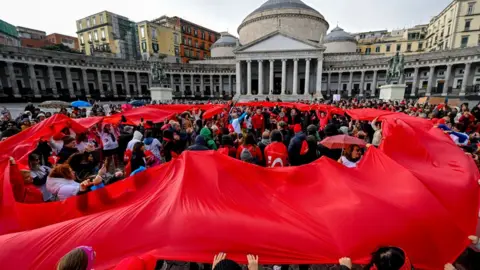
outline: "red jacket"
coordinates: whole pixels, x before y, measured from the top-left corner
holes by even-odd
[[[236,158],[236,153],[237,151],[235,147],[231,146],[222,146],[216,151],[218,152],[225,155],[235,158]]]
[[[288,151],[285,145],[281,142],[274,142],[270,144],[264,149],[264,152],[266,160],[266,166],[269,167],[283,167],[288,166]]]
[[[39,203],[43,203],[43,196],[41,192],[37,187],[32,184],[25,184],[24,179],[17,165],[12,165],[10,168],[10,180],[12,187],[14,195],[16,201],[22,203],[33,203],[31,204]]]
[[[261,114],[255,114],[252,116],[252,120],[251,120],[253,128],[256,129],[261,129],[263,132],[264,126],[264,116]]]

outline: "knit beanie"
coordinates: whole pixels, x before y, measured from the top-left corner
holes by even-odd
[[[240,159],[243,161],[250,163],[252,163],[254,158],[253,157],[252,153],[246,148],[244,148],[241,153],[240,155]]]

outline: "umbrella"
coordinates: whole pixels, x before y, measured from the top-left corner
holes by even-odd
[[[130,104],[137,107],[140,106],[144,106],[145,104],[146,103],[140,100],[133,100],[135,101],[131,101]]]
[[[338,136],[333,136],[325,138],[321,143],[323,145],[328,148],[333,149],[342,149],[349,145],[357,145],[362,147],[366,146],[366,142],[358,138],[346,135],[336,135]]]
[[[90,103],[86,101],[78,100],[79,101],[75,101],[71,103],[71,106],[74,107],[78,108],[83,107],[91,107],[91,104]]]
[[[39,103],[39,107],[46,108],[67,108],[71,106],[71,104],[67,102],[56,100],[51,100],[49,101],[45,101],[40,104]]]

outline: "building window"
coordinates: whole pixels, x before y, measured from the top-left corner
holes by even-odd
[[[195,34],[193,35],[198,36],[198,32],[195,28],[194,33]]]
[[[191,29],[192,28],[188,27],[188,33],[191,34]]]
[[[141,38],[144,39],[145,37],[145,28],[142,26],[140,29],[141,34]]]
[[[88,18],[86,21],[87,28],[91,27],[90,26],[90,21]]]
[[[145,52],[147,51],[147,47],[146,42],[142,42],[142,51]]]
[[[465,26],[464,31],[469,31],[470,29],[471,24],[471,20],[466,20],[465,22]]]
[[[195,47],[198,48],[198,41],[195,41]]]
[[[192,40],[190,39],[188,39],[188,45],[191,46],[192,46]]]
[[[202,39],[205,39],[205,32],[202,32]]]
[[[407,51],[410,52],[412,47],[412,45],[413,44],[409,43],[407,45]]]
[[[184,36],[183,38],[183,44],[186,45],[187,45],[187,40]]]
[[[153,29],[153,27],[151,32],[152,36],[152,39],[156,39],[157,38],[157,34],[156,29]]]
[[[401,51],[401,44],[397,44],[396,49],[397,52]]]
[[[371,48],[366,48],[365,54],[369,55],[371,52]]]
[[[179,56],[179,48],[177,47],[175,47],[175,56]]]
[[[422,50],[423,48],[423,42],[419,42],[418,46],[418,50]]]
[[[357,53],[362,53],[362,49],[360,48],[358,48],[357,51]]]
[[[175,32],[174,37],[174,44],[178,44],[178,36]]]
[[[101,29],[101,33],[102,39],[106,39],[105,30],[106,29]]]
[[[94,16],[92,19],[92,25],[96,25],[96,19]]]
[[[468,46],[468,42],[469,36],[462,36],[461,41],[461,48],[466,48]]]
[[[386,46],[386,52],[390,52],[391,50],[391,45],[389,44],[387,45]]]
[[[83,44],[84,44],[84,39],[83,35],[81,36],[80,37],[80,43]]]
[[[377,46],[375,50],[376,53],[380,53],[380,46]]]
[[[92,42],[92,36],[91,31],[89,34],[88,32],[89,42]]]
[[[100,24],[103,24],[103,17],[104,16],[100,15]]]
[[[472,15],[474,13],[474,9],[475,3],[469,3],[468,8],[467,15]]]
[[[94,35],[95,41],[98,41],[98,32],[96,31],[94,31]]]
[[[82,22],[80,20],[79,25],[79,29],[82,30],[83,28]]]

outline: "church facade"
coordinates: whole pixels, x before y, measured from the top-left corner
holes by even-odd
[[[385,85],[388,65],[391,56],[379,55],[363,55],[356,52],[357,40],[338,26],[326,34],[330,26],[323,15],[300,0],[269,0],[246,17],[238,28],[239,39],[225,32],[212,47],[212,58],[200,61],[192,61],[187,65],[171,64],[166,67],[167,80],[164,86],[172,88],[175,98],[233,98],[237,100],[272,99],[293,100],[329,97],[336,93],[344,97],[378,97],[380,86]],[[433,96],[476,97],[480,91],[480,46],[470,48],[439,51],[405,56],[404,75],[392,83],[407,84],[406,97]]]

